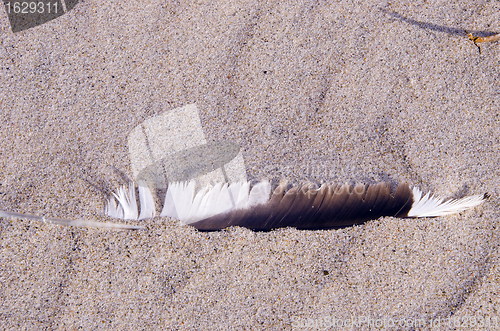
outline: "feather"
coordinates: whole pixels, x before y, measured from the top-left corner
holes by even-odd
[[[113,193],[114,197],[118,200],[119,205],[115,212],[120,215],[123,215],[120,218],[127,220],[128,219],[138,219],[138,214],[137,205],[135,193],[135,187],[133,183],[129,183],[128,193],[125,185],[124,185],[118,189],[117,194]]]
[[[417,188],[412,189],[406,184],[400,184],[393,192],[387,183],[380,183],[373,185],[358,184],[353,187],[349,185],[322,185],[318,190],[305,186],[288,188],[287,183],[281,183],[271,195],[271,184],[267,181],[259,182],[250,189],[250,182],[241,182],[229,184],[218,184],[201,188],[195,195],[196,187],[194,180],[189,182],[176,182],[169,184],[163,209],[160,215],[175,218],[200,230],[217,230],[232,226],[240,226],[265,231],[281,227],[294,227],[300,229],[326,229],[350,226],[383,216],[406,217],[433,217],[447,215],[472,208],[482,203],[489,196],[478,195],[445,201],[441,198],[428,194],[422,197],[422,192]],[[124,185],[114,196],[118,199],[118,207],[112,196],[108,202],[106,211],[109,216],[125,214],[133,215],[129,201],[132,197],[131,185],[127,196]],[[154,215],[154,202],[147,202],[153,199],[151,193],[142,195],[140,190],[141,207],[145,202],[150,215]],[[124,200],[128,205],[122,205]]]
[[[115,197],[111,197],[108,201],[105,210],[105,214],[111,217],[115,218],[119,218],[123,219],[123,211],[121,206],[118,207],[114,198]]]
[[[228,189],[234,202],[235,206],[236,206],[240,207],[246,200],[249,193],[250,187],[250,183],[248,182],[237,182],[239,183],[234,183],[230,185],[229,185]]]
[[[221,183],[218,183],[206,194],[197,212],[189,223],[202,219],[210,217],[217,214],[222,213],[230,209],[235,207],[230,195],[227,184],[222,185]]]
[[[175,203],[173,195],[173,189],[174,185],[179,185],[179,183],[173,183],[168,186],[168,189],[165,196],[165,200],[163,209],[161,213],[160,212],[160,216],[165,217],[171,217],[177,219],[179,219],[175,205]]]
[[[488,196],[487,194],[470,196],[459,199],[451,199],[443,202],[444,198],[439,197],[435,195],[430,196],[430,192],[422,197],[422,192],[417,188],[413,188],[413,194],[415,202],[413,204],[411,209],[408,213],[408,217],[435,217],[447,215],[460,212],[472,208],[481,204]]]
[[[266,203],[268,201],[271,190],[271,186],[269,182],[267,181],[262,181],[255,185],[250,192],[248,197],[248,201],[246,205],[243,206],[250,207],[255,206],[257,205]]]
[[[196,182],[192,181],[188,183],[184,182],[180,182],[178,185],[174,185],[172,192],[172,197],[173,195],[175,205],[179,220],[183,221],[187,219],[191,211],[193,204],[193,199],[195,191],[195,183]]]
[[[140,220],[148,218],[152,218],[156,216],[154,199],[150,190],[149,187],[145,186],[145,182],[138,182],[139,186],[139,197],[140,205],[141,209],[139,218],[138,219]]]
[[[165,199],[164,207],[160,216],[167,216],[175,218],[180,220],[183,222],[188,219],[189,215],[192,211],[193,205],[193,201],[195,190],[195,181],[188,182],[181,182],[171,183],[168,187]],[[204,197],[201,194],[200,198]]]

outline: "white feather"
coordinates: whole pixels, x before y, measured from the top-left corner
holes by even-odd
[[[175,206],[174,198],[173,197],[172,188],[174,184],[170,184],[168,187],[165,198],[164,206],[160,216],[165,217],[171,217],[177,219],[179,219]]]
[[[204,202],[206,196],[210,191],[210,186],[205,186],[207,187],[202,188],[196,195],[191,205],[189,214],[184,218],[186,219],[181,219],[179,218],[180,221],[185,223],[186,224],[192,223],[197,221],[198,220],[198,216],[197,216],[201,207]]]
[[[176,209],[178,216],[181,221],[185,220],[191,211],[192,207],[195,190],[195,183],[196,182],[192,181],[188,183],[179,183],[175,188],[173,192],[174,201]]]
[[[234,208],[230,194],[229,195],[228,185],[226,184],[223,185],[219,183],[212,188],[204,198],[204,202],[200,206],[199,212],[197,214],[197,220],[199,220],[213,216],[227,211]]]
[[[235,207],[234,199],[229,190],[229,186],[226,182],[226,184],[222,185],[217,201],[217,209],[214,210],[214,214],[211,215],[211,216],[224,212],[231,209]]]
[[[230,185],[219,183],[213,187],[207,186],[203,188],[192,198],[194,194],[194,181],[185,186],[185,183],[171,183],[168,188],[164,208],[160,216],[169,216],[177,219],[186,224],[188,224],[228,211],[234,208],[241,208],[248,207],[250,202],[254,204],[258,201],[264,200],[260,194],[264,185],[256,185],[257,189],[254,187],[252,200],[249,196],[249,183],[235,183]]]
[[[240,208],[244,205],[245,205],[247,200],[248,200],[250,189],[250,183],[248,182],[240,182],[229,185],[229,190],[235,204],[236,208]]]
[[[139,220],[155,217],[156,212],[155,211],[155,203],[151,191],[144,182],[138,182],[139,188],[140,213]]]
[[[115,198],[112,195],[108,201],[105,210],[105,214],[111,217],[115,218],[119,218],[123,219],[123,209],[119,205],[117,206]]]
[[[453,199],[443,202],[444,199],[436,195],[430,196],[430,192],[422,197],[422,193],[418,188],[414,187],[413,192],[414,203],[413,203],[412,207],[408,213],[408,217],[434,217],[452,214],[472,208],[481,204],[484,201],[485,195],[477,195],[466,197],[459,199]]]
[[[138,218],[138,214],[136,198],[135,193],[135,187],[133,183],[130,183],[127,193],[127,189],[125,185],[119,188],[117,194],[113,193],[113,194],[118,201],[119,205],[117,209],[115,209],[117,213],[121,214],[124,213],[122,219],[132,219],[136,220]]]
[[[167,216],[175,218],[180,220],[184,222],[192,211],[193,201],[195,190],[195,181],[190,181],[189,183],[185,182],[177,182],[169,184],[165,200],[164,208],[160,216]]]
[[[253,206],[260,204],[266,203],[269,199],[271,191],[271,186],[269,182],[267,181],[263,181],[258,183],[254,186],[250,192],[247,205],[248,207]]]

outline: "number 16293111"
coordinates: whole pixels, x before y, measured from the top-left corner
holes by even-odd
[[[40,14],[44,14],[57,13],[58,11],[58,2],[49,3],[51,2],[46,3],[42,2],[6,2],[5,5],[8,14],[36,14],[36,13]]]

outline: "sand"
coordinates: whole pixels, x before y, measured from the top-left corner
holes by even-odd
[[[331,2],[297,1],[252,2],[98,1],[79,2],[74,9],[53,21],[13,34],[5,11],[0,14],[0,210],[74,219],[110,221],[103,212],[109,193],[133,178],[127,136],[142,122],[176,108],[196,103],[206,141],[228,140],[240,145],[248,180],[285,179],[298,183],[305,181],[346,183],[408,182],[425,190],[452,197],[489,192],[492,198],[474,210],[451,216],[428,219],[381,218],[362,225],[329,231],[301,231],[286,228],[261,234],[237,227],[217,232],[201,232],[167,217],[140,221],[146,230],[131,232],[65,227],[24,220],[0,219],[0,328],[32,330],[283,329],[338,329],[355,325],[354,329],[447,329],[470,326],[473,321],[498,326],[500,279],[498,244],[500,137],[499,95],[500,49],[498,42],[483,44],[481,54],[461,30],[466,29],[478,35],[499,31],[500,9],[498,2],[442,1],[403,1],[397,4],[375,0]]]

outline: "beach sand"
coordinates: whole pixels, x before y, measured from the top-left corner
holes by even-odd
[[[306,181],[344,183],[406,182],[444,196],[453,197],[490,192],[491,198],[478,208],[456,215],[427,219],[383,218],[343,229],[323,231],[284,229],[261,233],[238,227],[215,232],[201,232],[167,217],[139,221],[146,229],[132,232],[56,226],[27,220],[0,219],[0,328],[29,330],[268,329],[332,329],[355,322],[355,329],[440,329],[451,329],[450,321],[467,327],[474,320],[498,325],[500,280],[498,245],[500,135],[499,42],[483,44],[481,55],[462,30],[467,29],[478,35],[500,31],[500,5],[494,1],[389,2],[376,0],[331,2],[303,1],[265,2],[145,1],[139,2],[85,0],[56,20],[13,34],[5,11],[0,13],[0,210],[74,219],[112,221],[103,211],[110,193],[133,178],[127,142],[128,134],[144,120],[195,102],[206,140],[230,140],[240,146],[249,180],[287,179],[297,184]]]

